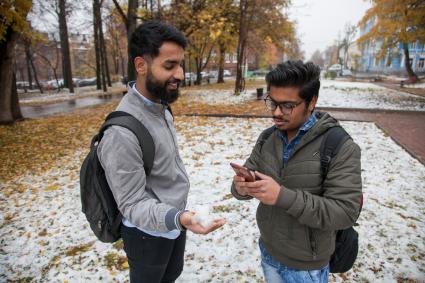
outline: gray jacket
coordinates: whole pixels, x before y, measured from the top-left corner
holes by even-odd
[[[177,229],[182,229],[177,217],[186,206],[189,187],[189,179],[179,153],[175,130],[171,113],[161,104],[148,105],[139,94],[129,87],[128,92],[123,98],[116,110],[127,112],[141,121],[151,134],[155,145],[155,158],[151,173],[147,178],[144,170],[142,152],[136,136],[128,129],[118,126],[113,126],[107,129],[98,147],[97,153],[101,164],[105,171],[106,178],[122,215],[137,227],[151,231],[166,232]]]

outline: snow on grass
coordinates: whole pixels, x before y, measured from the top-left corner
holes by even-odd
[[[186,91],[184,95],[184,99],[189,103],[200,101],[207,104],[222,104],[224,105],[242,103],[251,100],[256,99],[256,89],[248,89],[237,96],[233,94],[233,90],[228,90],[190,90]],[[265,93],[265,87],[264,90]]]
[[[385,88],[371,83],[328,80],[321,80],[321,87],[317,106],[331,108],[350,108],[373,109],[400,110],[425,111],[425,98]],[[225,105],[243,103],[247,101],[256,99],[256,89],[248,89],[239,96],[233,95],[233,90],[186,90],[183,95],[186,102],[201,102],[209,104],[220,104]],[[266,91],[264,86],[264,92]]]
[[[49,171],[41,177],[27,175],[19,177],[12,182],[0,184],[0,233],[1,237],[0,258],[0,281],[26,279],[41,282],[123,282],[128,281],[128,269],[121,243],[113,245],[101,243],[93,236],[81,211],[79,192],[78,170],[81,163],[81,152],[58,163],[57,169]],[[211,234],[204,236],[188,233],[184,272],[177,282],[263,282],[257,245],[259,233],[256,226],[255,213],[258,202],[253,200],[247,202],[237,201],[229,193],[233,173],[228,162],[242,163],[248,156],[261,130],[271,125],[269,119],[203,118],[176,117],[181,153],[191,179],[191,189],[188,202],[189,209],[199,206],[208,207],[218,217],[224,217],[229,221],[225,226]],[[399,147],[372,123],[343,122],[345,127],[362,149],[362,160],[365,203],[359,222],[360,252],[354,269],[344,275],[331,275],[330,282],[341,282],[345,280],[357,282],[392,282],[410,279],[419,282],[425,281],[425,245],[423,236],[425,232],[425,199],[424,195],[425,167]]]
[[[352,108],[371,109],[404,110],[425,111],[425,98],[418,96],[385,88],[371,83],[338,81],[328,80],[321,80],[321,87],[317,106],[322,107]]]

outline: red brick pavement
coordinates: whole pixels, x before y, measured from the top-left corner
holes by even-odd
[[[322,109],[328,112],[336,118],[341,120],[362,121],[373,122],[390,136],[395,142],[401,146],[414,157],[418,159],[421,163],[425,165],[425,112],[413,111],[393,111],[354,109],[330,109]]]

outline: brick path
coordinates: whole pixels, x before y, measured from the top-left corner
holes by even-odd
[[[341,109],[322,109],[328,112],[336,118],[341,120],[362,121],[373,122],[385,132],[392,137],[395,142],[401,146],[414,157],[418,159],[421,163],[425,165],[425,112],[413,111],[377,111]]]

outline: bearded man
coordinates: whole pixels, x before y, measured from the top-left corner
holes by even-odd
[[[179,93],[179,85],[185,76],[181,66],[184,59],[184,52],[187,42],[183,34],[170,25],[158,22],[146,22],[138,27],[132,35],[130,43],[130,53],[137,75],[136,82],[129,82],[128,91],[119,104],[116,110],[127,112],[136,118],[147,128],[153,139],[155,147],[155,158],[150,174],[146,177],[142,151],[137,138],[130,130],[120,126],[112,126],[107,129],[98,147],[97,153],[108,183],[123,217],[121,228],[121,235],[129,262],[131,282],[174,282],[183,270],[186,229],[198,234],[206,234],[224,225],[224,219],[217,220],[205,228],[194,220],[194,213],[185,210],[189,188],[189,179],[179,152],[172,115],[169,109],[169,104],[177,100]]]

